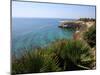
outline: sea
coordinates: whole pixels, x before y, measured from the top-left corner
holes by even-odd
[[[47,46],[54,41],[61,39],[72,39],[74,31],[75,30],[69,29],[63,29],[58,27],[61,23],[61,21],[67,20],[69,21],[74,20],[76,19],[66,19],[50,18],[12,18],[12,24],[11,37],[12,35],[11,40],[11,47],[12,45],[11,49],[13,50],[10,50],[14,53],[19,54],[19,53],[24,51],[25,50],[31,50],[31,48],[34,49],[42,47],[46,47]]]

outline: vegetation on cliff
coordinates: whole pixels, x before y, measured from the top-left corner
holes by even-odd
[[[89,21],[95,21],[95,19],[93,18],[81,18],[77,20],[88,22]]]
[[[36,50],[31,49],[33,50],[27,52],[26,50],[25,54],[24,52],[21,58],[15,58],[14,62],[13,60],[12,63],[12,73],[15,74],[32,73],[49,72],[64,71],[81,70],[87,70],[92,69],[91,65],[93,61],[94,63],[93,55],[91,55],[90,51],[91,49],[89,45],[82,41],[78,40],[66,40],[62,39],[64,40],[59,40],[55,42],[54,42],[47,47],[45,48],[40,48]]]
[[[96,45],[96,25],[94,25],[90,27],[84,34],[84,38],[91,47],[97,46]]]

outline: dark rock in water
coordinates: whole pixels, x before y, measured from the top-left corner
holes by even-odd
[[[66,22],[68,21],[65,21],[61,22],[62,23],[58,26],[61,28],[78,28],[78,29],[82,26],[83,22],[81,21],[72,21]]]

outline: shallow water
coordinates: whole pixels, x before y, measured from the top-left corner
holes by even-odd
[[[12,50],[13,52],[17,52],[17,53],[21,51],[19,50],[24,50],[24,48],[28,48],[32,47],[33,49],[38,47],[42,47],[46,46],[57,39],[72,39],[73,34],[74,30],[66,29],[62,29],[58,27],[60,25],[60,21],[65,19],[48,19],[44,18],[46,19],[40,18],[13,18],[12,21]],[[70,20],[72,19],[68,19],[66,20]]]

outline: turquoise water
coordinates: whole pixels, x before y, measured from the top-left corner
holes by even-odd
[[[12,21],[12,50],[13,52],[17,52],[17,53],[21,51],[21,50],[23,51],[25,49],[32,48],[34,49],[40,47],[44,47],[51,43],[52,42],[58,39],[71,39],[73,35],[74,30],[66,29],[62,29],[58,27],[60,25],[60,21],[65,19],[51,19],[35,18],[13,18]]]

